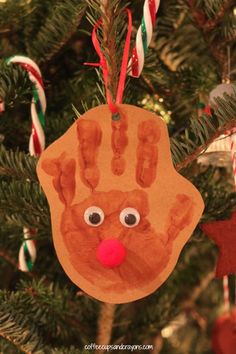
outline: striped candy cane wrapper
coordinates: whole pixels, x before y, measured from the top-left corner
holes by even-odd
[[[153,29],[156,21],[156,15],[160,4],[160,0],[145,0],[143,11],[143,15],[140,26],[137,32],[136,39],[136,43],[132,53],[132,58],[130,59],[128,67],[130,68],[129,75],[135,77],[139,77],[143,69],[144,65],[145,56],[151,41],[153,33]]]
[[[46,109],[46,99],[42,77],[41,72],[39,68],[35,62],[29,58],[24,56],[20,56],[16,55],[8,59],[7,62],[10,64],[15,64],[19,65],[28,72],[29,77],[33,84],[33,96],[31,104],[31,112],[32,128],[30,137],[29,142],[29,149],[30,155],[36,157],[41,154],[45,147],[45,137],[44,130],[45,120],[44,116]],[[33,265],[36,259],[36,246],[35,241],[31,238],[37,234],[35,230],[24,228],[23,230],[24,236],[24,240],[20,249],[19,254],[19,269],[25,272],[32,271]]]

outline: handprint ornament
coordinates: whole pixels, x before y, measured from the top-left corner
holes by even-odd
[[[143,109],[125,104],[117,105],[120,120],[112,120],[112,116],[108,105],[99,106],[87,112],[75,122],[69,130],[42,153],[37,168],[38,176],[50,204],[54,244],[60,262],[70,279],[87,293],[97,299],[111,303],[124,303],[143,298],[157,289],[168,277],[173,270],[183,247],[190,237],[201,216],[204,206],[201,196],[195,187],[175,170],[172,163],[167,127],[161,118]]]

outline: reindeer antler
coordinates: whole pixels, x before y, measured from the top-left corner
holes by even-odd
[[[63,204],[70,205],[72,202],[75,192],[76,185],[75,184],[75,174],[76,164],[74,159],[70,159],[66,157],[66,153],[62,153],[59,158],[50,159],[46,159],[42,161],[42,168],[48,175],[53,176],[53,185],[55,189],[58,193],[59,197]]]

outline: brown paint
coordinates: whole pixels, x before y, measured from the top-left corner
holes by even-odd
[[[116,287],[116,292],[123,293],[124,287],[129,287],[130,291],[138,286],[143,287],[158,276],[164,269],[170,257],[174,240],[182,229],[192,221],[189,217],[192,211],[193,203],[188,197],[183,195],[177,196],[174,208],[179,210],[178,218],[174,218],[171,209],[165,232],[161,234],[156,233],[147,217],[149,209],[147,194],[139,190],[135,190],[127,193],[116,191],[91,193],[91,196],[80,204],[73,205],[65,211],[61,221],[61,230],[65,244],[69,253],[71,262],[75,269],[78,269],[81,275],[95,285],[98,278],[100,291],[108,292],[114,283]],[[115,238],[122,242],[128,254],[127,259],[120,267],[113,269],[106,269],[100,264],[96,258],[97,247],[102,240]],[[91,227],[86,224],[83,216],[86,209],[91,205],[95,205],[101,208],[105,214],[105,219],[102,225],[98,227]],[[119,216],[121,211],[127,207],[132,207],[137,209],[141,216],[141,222],[136,227],[128,229],[120,223]],[[143,257],[144,248],[147,248],[147,258]],[[185,204],[188,200],[189,208],[185,209]]]
[[[111,136],[112,147],[114,155],[111,162],[111,168],[113,173],[118,176],[122,175],[124,173],[126,164],[124,157],[121,155],[123,155],[128,144],[127,128],[127,120],[124,114],[120,113],[120,118],[117,122],[112,120],[112,138]]]
[[[51,159],[47,159],[43,160],[42,165],[43,170],[49,175],[53,177],[52,183],[54,188],[57,192],[61,202],[67,205],[70,205],[73,199],[75,192],[75,169],[76,165],[75,160],[67,158],[65,153],[62,153],[59,158]]]
[[[110,120],[110,114],[108,106],[104,105],[91,110],[78,120],[85,123],[76,123],[59,139],[43,152],[37,168],[39,178],[51,207],[51,212],[54,244],[60,261],[67,274],[79,287],[92,296],[102,301],[113,303],[122,303],[136,300],[153,292],[164,282],[173,270],[183,247],[191,235],[203,211],[203,202],[199,193],[192,184],[176,172],[172,164],[167,129],[164,122],[153,114],[142,109],[127,105],[119,105],[119,109],[127,120],[127,135],[129,139],[129,143],[123,151],[123,157],[127,163],[125,169],[121,176],[114,175],[110,168],[110,163],[114,155],[110,142],[113,131]],[[100,145],[96,143],[97,148],[95,165],[98,169],[99,176],[96,187],[91,191],[91,180],[89,186],[85,186],[81,162],[78,163],[78,144],[81,144],[81,134],[78,142],[77,129],[77,124],[87,126],[88,120],[96,123],[96,131],[101,131],[102,137]],[[103,239],[118,238],[124,245],[127,252],[125,261],[118,267],[110,269],[103,267],[96,259],[96,249]],[[150,187],[141,188],[136,180],[137,156],[137,146],[149,143],[154,149],[158,149],[158,160],[151,158],[154,163],[149,165],[152,177],[148,182],[153,181]],[[133,228],[127,228],[120,223],[119,217],[121,210],[127,207],[134,207],[141,215],[140,224]],[[85,210],[92,206],[98,206],[103,210],[105,217],[103,224],[97,227],[88,226],[85,222],[83,216]],[[144,131],[149,132],[149,141],[145,137]]]
[[[79,158],[80,172],[81,179],[85,185],[93,189],[96,187],[99,181],[99,169],[97,165],[97,158],[99,147],[101,143],[102,135],[101,129],[99,125],[96,121],[79,119],[77,122],[77,133],[79,141],[78,158]]]
[[[157,144],[160,138],[161,133],[158,125],[157,121],[151,120],[147,120],[140,123],[138,127],[138,135],[139,143],[137,149],[137,156],[136,179],[138,184],[143,188],[150,187],[154,182],[156,178],[156,173],[158,157],[158,151]]]

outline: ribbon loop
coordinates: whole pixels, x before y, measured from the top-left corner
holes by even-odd
[[[83,63],[86,65],[95,66],[99,66],[102,68],[104,81],[106,90],[106,97],[110,110],[115,117],[119,111],[114,103],[118,104],[122,103],[122,101],[125,85],[126,75],[129,56],[129,52],[131,40],[132,26],[132,15],[130,10],[126,9],[128,17],[128,29],[124,47],[124,49],[122,61],[118,86],[116,98],[115,103],[113,101],[112,96],[110,92],[109,85],[109,71],[107,62],[105,57],[101,49],[99,41],[97,37],[97,31],[104,22],[100,18],[94,26],[92,33],[92,41],[95,49],[100,59],[100,63]]]

